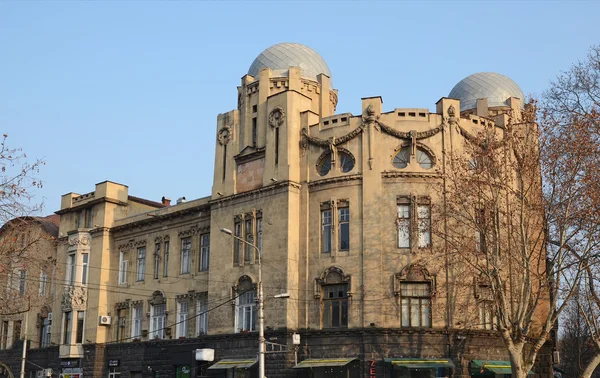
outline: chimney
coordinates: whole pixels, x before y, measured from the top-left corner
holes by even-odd
[[[161,200],[162,204],[166,206],[170,206],[171,199],[167,197],[163,196]]]

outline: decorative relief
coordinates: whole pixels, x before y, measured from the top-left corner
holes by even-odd
[[[232,138],[233,134],[232,133],[232,127],[230,126],[223,126],[218,132],[217,138],[219,143],[222,145],[226,145]]]
[[[68,244],[71,246],[79,246],[77,245],[88,246],[90,243],[90,241],[89,237],[85,236],[80,237],[76,236],[68,239]]]
[[[154,243],[156,244],[161,243],[163,238],[160,236],[156,237],[155,236]]]
[[[147,244],[147,240],[143,240],[135,241],[132,240],[128,242],[123,244],[118,245],[118,249],[124,251],[134,248],[146,246]]]
[[[270,113],[268,118],[270,127],[276,128],[280,127],[283,123],[285,119],[285,113],[284,109],[280,106],[276,106]]]
[[[87,301],[87,292],[86,288],[78,286],[68,286],[64,291],[61,303],[63,311],[80,310],[85,310]]]
[[[442,124],[433,129],[421,132],[416,132],[418,131],[413,130],[409,132],[403,132],[396,130],[389,126],[382,123],[383,122],[376,121],[381,128],[382,131],[387,134],[395,137],[399,139],[408,140],[416,140],[425,139],[435,135],[443,130]]]
[[[435,296],[436,284],[436,275],[430,274],[426,268],[418,263],[413,263],[415,264],[410,264],[404,267],[400,273],[396,273],[394,279],[394,295],[398,296],[401,295],[401,282],[429,282],[431,286],[431,296]]]
[[[197,225],[193,225],[187,230],[182,231],[178,232],[178,236],[181,237],[185,237],[194,235],[197,233],[198,229]]]
[[[361,125],[347,134],[337,138],[333,137],[327,140],[315,137],[309,136],[306,128],[303,128],[301,132],[302,134],[301,147],[305,149],[307,148],[309,143],[316,146],[325,147],[332,149],[336,146],[347,142],[353,139],[363,132],[364,132],[364,125]]]
[[[340,267],[333,266],[324,270],[319,277],[315,281],[314,299],[320,299],[322,291],[322,286],[326,284],[339,283],[345,283],[348,285],[348,289],[347,293],[348,297],[352,297],[351,284],[351,275],[346,275]]]
[[[130,307],[130,300],[126,300],[123,302],[119,302],[115,304],[115,309],[117,310],[126,309]]]

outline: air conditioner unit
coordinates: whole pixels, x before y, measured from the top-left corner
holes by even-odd
[[[102,325],[110,325],[111,323],[111,316],[100,316],[99,319],[99,324]]]
[[[47,314],[47,319],[50,323],[52,320],[52,314],[51,312]]]
[[[43,376],[46,377],[51,377],[53,373],[53,370],[50,368],[48,368],[43,370]]]

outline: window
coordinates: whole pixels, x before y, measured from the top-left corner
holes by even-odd
[[[137,253],[138,251],[137,264],[137,270],[136,281],[144,281],[145,277],[145,272],[146,252],[146,248],[144,247],[139,247]]]
[[[196,306],[196,335],[206,335],[208,328],[208,298],[206,294],[204,294],[197,299]]]
[[[160,242],[155,244],[154,263],[154,279],[158,279],[159,278],[160,266],[160,250],[161,246]]]
[[[199,271],[208,271],[209,269],[210,246],[210,234],[204,234],[200,236],[200,252],[199,267]]]
[[[328,174],[332,167],[332,165],[331,154],[327,154],[320,159],[317,164],[317,171],[320,176],[324,176]]]
[[[234,263],[237,264],[241,264],[242,243],[238,238],[234,239]],[[240,221],[236,222],[234,227],[235,229],[235,236],[239,238],[243,237],[242,236],[242,226]]]
[[[86,219],[85,222],[85,227],[88,228],[92,228],[93,224],[93,215],[92,208],[90,208],[85,210]]]
[[[187,337],[188,333],[188,302],[177,302],[177,337]]]
[[[246,279],[241,281],[237,289],[238,296],[236,299],[236,332],[251,331],[255,331],[256,327],[256,290],[250,279]]]
[[[396,154],[393,159],[392,164],[395,168],[402,169],[408,167],[410,163],[411,153],[411,146],[405,146],[400,149]],[[419,166],[424,169],[431,169],[434,164],[433,157],[424,149],[417,147],[416,152],[416,161]]]
[[[169,254],[170,241],[165,241],[164,246],[164,250],[163,269],[163,277],[168,277]]]
[[[350,213],[348,207],[338,208],[339,220],[339,250],[344,251],[349,250],[350,232],[349,234],[350,228],[349,230],[350,222]]]
[[[323,292],[324,296],[323,301],[323,328],[331,328],[348,327],[348,309],[347,284],[338,284],[336,285],[323,285]]]
[[[165,334],[166,310],[166,304],[161,304],[151,305],[151,311],[150,338],[163,339]]]
[[[46,296],[47,294],[47,289],[49,281],[49,278],[46,272],[42,270],[40,273],[39,285],[39,289],[38,292],[39,296]]]
[[[74,285],[75,275],[76,263],[75,258],[76,260],[76,256],[73,252],[73,254],[69,254],[67,257],[67,265],[66,280],[68,285]]]
[[[181,238],[181,265],[180,274],[189,274],[191,269],[191,237]]]
[[[477,305],[478,309],[479,321],[480,328],[487,330],[493,330],[496,323],[495,310],[493,298],[494,298],[492,288],[493,287],[488,283],[479,282],[476,288],[475,296],[477,299]]]
[[[258,248],[262,258],[262,246],[263,236],[262,231],[263,233],[262,226],[262,218],[257,218],[256,222],[256,228],[257,236],[256,245]]]
[[[354,156],[348,152],[342,151],[338,151],[337,154],[340,172],[345,173],[350,172],[354,168],[355,162]],[[317,172],[320,176],[324,176],[328,174],[333,167],[332,157],[331,153],[327,153],[320,158],[317,163]]]
[[[13,326],[13,331],[12,342],[14,346],[16,340],[20,340],[21,331],[22,327],[22,321],[20,320],[16,320],[18,321],[14,321]]]
[[[83,255],[82,253],[82,274],[81,283],[85,285],[86,283],[87,285],[88,275],[88,261],[89,255],[88,253],[84,253]]]
[[[431,226],[430,209],[430,205],[423,204],[417,206],[418,236],[418,244],[419,248],[431,247]]]
[[[120,368],[109,368],[108,378],[120,378],[121,372],[120,373]]]
[[[253,118],[252,119],[252,146],[255,147],[257,146],[257,118],[255,117]]]
[[[351,171],[354,167],[355,161],[354,162],[354,157],[351,155],[346,153],[340,152],[339,155],[340,169],[342,173],[346,173]]]
[[[68,311],[70,312],[65,312],[63,316],[64,320],[63,337],[63,344],[71,344],[72,319],[72,312]]]
[[[141,338],[142,332],[142,314],[143,308],[141,303],[132,305],[132,309],[131,332],[131,337],[135,339]]]
[[[124,259],[124,252],[120,252],[119,261],[119,272],[118,283],[121,284],[125,284],[127,283],[127,279],[128,261]]]
[[[321,223],[322,227],[321,232],[321,251],[324,253],[331,253],[331,244],[332,222],[332,217],[331,210],[330,209],[326,210],[321,210]]]
[[[116,341],[120,342],[124,341],[126,337],[125,333],[126,321],[126,309],[118,309],[117,312],[116,337]]]
[[[250,263],[253,259],[252,260],[252,255],[254,251],[252,247],[249,245],[253,245],[253,231],[252,227],[253,225],[252,218],[247,218],[244,223],[245,225],[245,239],[248,244],[244,244],[244,249],[245,251],[244,256],[244,260],[246,263]]]
[[[19,273],[19,292],[21,295],[25,295],[26,289],[27,270],[20,270]]]
[[[2,337],[0,347],[2,349],[6,349],[7,345],[8,336],[9,328],[9,322],[7,321],[3,321],[2,326]]]
[[[48,313],[47,317],[42,318],[42,322],[41,337],[40,347],[44,348],[50,346],[51,342],[51,331],[52,327],[51,323],[52,313]]]
[[[397,210],[398,242],[398,248],[410,248],[410,204],[401,204],[397,206]]]
[[[76,335],[76,343],[80,344],[83,343],[84,327],[85,312],[83,311],[78,311],[77,314]]]
[[[403,282],[401,285],[401,327],[431,327],[431,316],[430,312],[431,304],[431,296],[430,283],[426,282]]]

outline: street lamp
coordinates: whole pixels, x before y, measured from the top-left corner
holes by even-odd
[[[264,306],[262,282],[262,275],[261,252],[257,246],[233,234],[232,230],[225,228],[221,228],[220,231],[253,248],[256,252],[258,256],[258,280],[257,285],[258,303],[259,309],[258,313],[259,325],[259,352],[258,356],[259,370],[258,378],[265,378],[265,348],[264,325]]]

